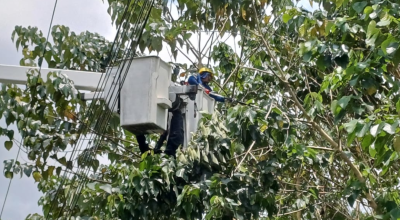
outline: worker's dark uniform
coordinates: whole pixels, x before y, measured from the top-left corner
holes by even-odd
[[[170,124],[169,135],[165,151],[164,152],[169,155],[174,156],[175,156],[177,150],[179,146],[183,145],[184,139],[183,119],[182,114],[180,109],[179,108],[176,110],[172,111],[173,116],[172,116]],[[151,150],[146,142],[146,139],[144,135],[136,135],[137,141],[138,142],[141,153],[143,153],[149,150]],[[159,153],[160,149],[168,134],[164,132],[160,137],[156,145],[155,149],[154,149],[156,153]]]
[[[183,145],[184,140],[184,136],[183,121],[182,113],[178,107],[177,110],[172,111],[173,116],[172,116],[170,124],[169,135],[166,147],[165,153],[175,157],[176,151],[179,146]],[[146,142],[146,139],[144,135],[137,135],[136,137],[138,142],[141,153],[151,150]],[[191,85],[201,85],[207,89],[212,91],[208,84],[204,84],[201,79],[200,75],[196,76],[198,77],[190,76],[187,82]],[[154,148],[155,153],[159,153],[160,149],[168,134],[164,132],[160,137],[156,145],[155,150]],[[211,95],[209,96],[213,98],[217,101],[221,102],[225,102],[225,98],[217,96]]]

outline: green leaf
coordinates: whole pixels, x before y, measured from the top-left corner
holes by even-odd
[[[373,137],[374,137],[378,136],[376,135],[380,133],[384,124],[380,123],[381,124],[377,124],[371,127],[370,132]]]
[[[187,219],[190,219],[190,215],[192,211],[193,207],[193,204],[189,202],[187,203],[185,203],[183,209],[184,207],[184,209],[186,213]]]
[[[361,130],[357,131],[356,135],[358,136],[356,137],[364,137],[365,135],[369,130],[372,123],[373,122],[369,122],[365,124],[364,124]]]
[[[346,123],[345,122],[344,127],[349,134],[353,132],[356,127],[358,120],[356,119],[353,120],[348,123]]]
[[[310,62],[313,54],[311,53],[313,52],[310,51],[306,52],[303,56],[303,61],[306,62]]]
[[[292,16],[288,14],[284,14],[282,18],[284,23],[287,23],[292,17]]]
[[[57,159],[57,160],[59,163],[65,166],[67,166],[67,162],[65,157],[61,157],[63,158]]]
[[[393,62],[396,68],[397,67],[398,67],[400,63],[400,48],[397,48],[397,49],[393,56]]]
[[[377,26],[386,26],[390,25],[391,22],[390,15],[386,14],[385,15],[377,24]]]
[[[370,37],[380,31],[376,28],[376,23],[373,19],[372,22],[371,20],[368,26],[367,33],[367,38],[371,38]]]
[[[4,143],[6,149],[9,151],[12,147],[13,146],[13,142],[11,141],[5,141],[5,145]]]
[[[315,199],[318,199],[319,195],[319,190],[316,188],[310,188],[310,190],[309,190]]]
[[[395,220],[400,219],[400,208],[397,207],[397,208],[390,211],[391,220],[392,219],[397,219]]]
[[[331,111],[335,116],[336,112],[337,106],[338,105],[338,101],[337,100],[333,100],[331,104]]]
[[[329,34],[333,26],[335,25],[334,22],[330,21],[329,20],[325,28],[325,32],[328,34]]]
[[[94,161],[93,159],[92,166],[93,170],[96,172],[100,164],[99,160],[95,159]],[[73,166],[72,161],[68,161],[72,163],[69,165],[71,168],[72,170]]]
[[[368,3],[365,1],[361,1],[363,2],[355,2],[357,3],[353,4],[352,8],[358,13],[362,13],[360,12],[363,11],[365,7],[365,5],[366,7]]]
[[[5,171],[4,175],[5,175],[6,178],[11,179],[13,178],[13,172],[9,171]]]
[[[338,105],[343,109],[345,109],[349,102],[352,96],[344,96],[338,101]]]
[[[370,6],[368,6],[364,8],[364,14],[367,16],[371,13],[373,12],[373,8]]]
[[[14,136],[14,131],[12,130],[8,130],[7,135],[9,137],[10,141],[12,141]]]
[[[93,183],[88,183],[87,186],[89,189],[94,190],[96,189],[96,184],[98,183],[94,182],[91,182]]]
[[[371,157],[375,157],[376,153],[376,151],[375,146],[371,145],[369,147],[369,154]]]
[[[185,169],[183,168],[182,168],[177,171],[176,172],[176,176],[179,177],[183,178]]]
[[[109,184],[103,184],[99,186],[99,188],[110,194],[112,194],[112,186]]]
[[[49,166],[47,170],[47,173],[49,177],[52,177],[53,175],[53,171],[54,173],[55,166]]]
[[[30,166],[23,167],[25,168],[23,170],[26,176],[30,177],[31,173],[32,175],[33,166],[30,165]]]
[[[185,40],[187,40],[193,35],[191,33],[185,33],[183,36],[184,41]]]
[[[217,159],[214,154],[211,154],[211,159],[214,164],[219,165],[219,163]]]
[[[376,26],[387,26],[392,22],[389,20],[382,20],[376,24],[378,25]]]
[[[385,122],[383,126],[382,126],[384,131],[390,134],[394,134],[396,130],[396,127],[398,126],[391,126],[390,124],[386,123]]]
[[[373,140],[373,139],[372,135],[368,134],[363,138],[362,145],[363,150],[369,149],[369,147],[371,144]]]
[[[274,107],[273,109],[272,107],[272,111],[280,115],[282,115],[282,111],[278,108]],[[400,101],[399,100],[399,102],[400,102]]]
[[[42,176],[40,173],[41,172],[36,171],[34,172],[33,173],[33,177],[35,181],[35,182],[39,182],[41,180]]]
[[[336,3],[336,8],[337,8],[341,7],[344,1],[345,0],[336,0],[335,5]]]
[[[380,31],[376,27],[376,23],[373,19],[369,24],[368,26],[367,33],[367,42],[366,40],[367,45],[372,46],[374,46],[374,44],[378,36]]]
[[[391,35],[389,35],[387,39],[381,44],[381,48],[385,55],[386,53],[387,55],[387,48],[389,45],[391,43],[395,41],[395,38]]]
[[[353,207],[354,203],[356,200],[358,196],[358,193],[354,192],[353,191],[352,195],[351,195],[347,198],[348,204],[349,202],[350,207]]]

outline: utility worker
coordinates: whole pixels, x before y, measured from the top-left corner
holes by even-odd
[[[176,151],[179,146],[183,145],[184,139],[183,118],[180,106],[183,101],[178,96],[176,100],[173,104],[172,108],[167,111],[172,112],[172,116],[170,124],[169,135],[167,131],[162,134],[156,144],[155,149],[154,148],[155,153],[159,153],[162,151],[160,149],[163,143],[166,139],[168,135],[168,139],[165,152],[165,153],[171,156],[175,157]],[[189,76],[188,83],[191,85],[196,85],[201,86],[209,92],[213,91],[208,84],[213,80],[213,74],[211,70],[207,68],[201,68],[197,77],[193,76]],[[150,150],[149,146],[144,135],[136,135],[137,140],[141,153],[143,153]],[[232,101],[232,99],[212,94],[208,94],[218,102]]]
[[[212,92],[212,90],[209,84],[212,80],[213,78],[213,74],[211,70],[208,68],[204,67],[199,70],[199,74],[196,76],[190,76],[188,80],[188,83],[191,85],[199,85],[203,87],[205,89],[209,91],[207,92]],[[209,96],[215,99],[216,101],[221,102],[229,101],[229,102],[233,101],[229,98],[224,97],[220,96],[217,96],[213,94],[209,94]]]

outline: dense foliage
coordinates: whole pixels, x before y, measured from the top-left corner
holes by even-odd
[[[179,152],[176,160],[163,155],[144,154],[140,158],[133,136],[114,123],[110,123],[108,131],[110,142],[99,147],[96,153],[100,155],[106,154],[111,161],[111,165],[85,164],[85,160],[78,160],[78,165],[92,168],[89,183],[84,189],[76,206],[58,207],[53,204],[63,204],[70,199],[61,195],[54,199],[55,192],[76,190],[76,178],[80,178],[84,173],[75,173],[74,178],[63,179],[59,174],[63,170],[74,172],[71,162],[56,155],[84,134],[76,134],[76,128],[85,124],[78,117],[86,108],[69,80],[52,72],[46,81],[40,80],[35,72],[29,72],[26,90],[12,85],[3,86],[0,109],[8,124],[15,123],[22,135],[24,148],[33,164],[22,164],[11,161],[6,162],[5,175],[10,178],[19,173],[32,174],[44,196],[38,203],[43,206],[44,215],[54,218],[59,215],[98,219],[307,219],[400,219],[399,175],[400,131],[399,69],[400,57],[400,4],[387,0],[323,0],[311,2],[321,8],[311,12],[296,7],[291,1],[265,0],[206,0],[179,0],[174,2],[160,1],[153,10],[139,46],[140,50],[157,51],[168,49],[174,54],[193,54],[196,58],[192,64],[181,65],[185,71],[192,65],[202,66],[212,58],[217,78],[213,88],[248,104],[232,106],[219,105],[215,114],[204,117],[189,147]],[[94,40],[90,32],[75,35],[63,26],[55,26],[52,33],[54,44],[46,47],[45,60],[52,67],[99,71],[110,43],[98,36]],[[18,47],[23,47],[23,65],[34,63],[40,54],[36,47],[43,48],[43,38],[35,28],[16,27],[14,39]],[[228,44],[214,40],[211,34],[208,49],[195,46],[192,40],[203,31],[217,31],[222,35],[241,36],[239,54]],[[109,13],[116,24],[120,23],[125,1],[109,0]],[[0,133],[11,138],[4,144],[7,149],[12,147],[14,131],[3,128]],[[54,158],[60,163],[55,166],[47,166],[48,158]],[[176,3],[179,15],[173,15],[172,9]],[[41,218],[29,215],[28,219]]]

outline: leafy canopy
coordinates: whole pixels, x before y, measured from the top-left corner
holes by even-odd
[[[218,0],[180,0],[176,1],[160,1],[153,10],[139,45],[141,52],[170,49],[174,55],[191,53],[196,59],[192,64],[182,65],[186,71],[193,65],[202,66],[207,59],[212,59],[212,67],[218,76],[214,89],[249,104],[224,107],[219,105],[215,114],[204,117],[189,147],[179,152],[176,160],[161,155],[145,154],[139,157],[135,139],[115,123],[110,123],[108,131],[109,143],[101,143],[96,155],[109,155],[110,165],[88,164],[78,158],[78,165],[91,167],[92,172],[77,204],[63,209],[61,215],[102,219],[250,219],[356,219],[400,219],[400,200],[398,192],[400,139],[399,117],[400,113],[399,88],[400,38],[399,34],[400,4],[386,0],[337,0],[333,1],[321,0],[309,2],[320,6],[313,13],[297,7],[291,1],[257,0]],[[40,201],[45,215],[56,219],[62,208],[51,209],[53,203],[63,204],[70,198],[53,196],[63,180],[62,195],[70,190],[76,190],[76,178],[83,178],[81,172],[64,181],[57,171],[68,170],[72,173],[71,162],[56,155],[77,139],[76,127],[85,123],[71,116],[78,116],[86,109],[71,81],[52,72],[45,82],[29,71],[26,90],[12,85],[3,86],[0,107],[7,124],[16,123],[23,137],[23,144],[32,163],[28,164],[6,160],[4,175],[9,178],[23,172],[34,177],[44,195]],[[110,43],[88,32],[77,35],[62,26],[55,26],[52,33],[54,45],[46,46],[45,61],[53,67],[100,71]],[[35,47],[44,47],[40,31],[32,27],[16,27],[14,39],[18,47],[22,47],[24,58],[20,65],[33,65],[41,52]],[[197,48],[192,42],[202,31],[218,31],[220,35],[241,35],[239,55],[230,45],[221,42],[217,43],[210,37],[209,55],[201,48]],[[109,0],[109,13],[116,24],[120,24],[125,1]],[[13,131],[3,127],[1,134],[11,138],[4,144],[7,149],[13,147]],[[46,166],[50,156],[60,162],[55,166]],[[174,6],[178,8],[178,15],[171,13]]]

